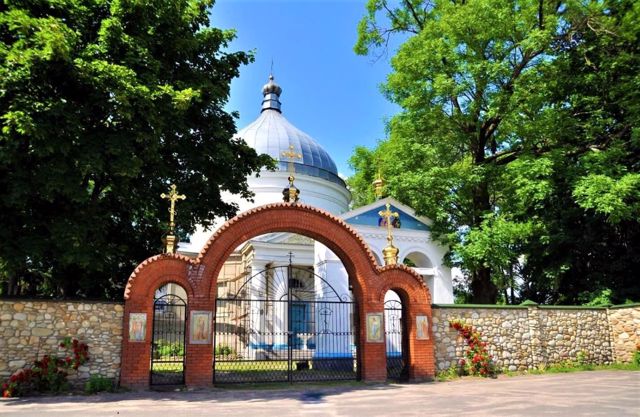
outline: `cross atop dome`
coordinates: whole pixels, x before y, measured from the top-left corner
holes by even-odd
[[[236,136],[243,139],[246,143],[260,154],[268,154],[278,162],[278,171],[287,171],[288,161],[281,153],[289,151],[292,145],[295,152],[303,156],[295,162],[298,174],[326,180],[346,189],[344,181],[339,177],[335,163],[327,151],[311,137],[290,123],[283,115],[279,98],[283,90],[275,81],[272,73],[267,82],[262,88],[263,98],[259,117],[253,122],[244,128],[239,130]]]

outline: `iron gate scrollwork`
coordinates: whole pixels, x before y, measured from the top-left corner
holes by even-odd
[[[150,381],[151,385],[179,385],[184,384],[185,352],[185,343],[187,304],[185,300],[174,294],[166,294],[155,299],[153,314],[153,337],[151,347],[151,364]]]
[[[355,304],[348,293],[348,283],[344,285],[344,292],[340,292],[310,268],[289,265],[269,268],[236,281],[237,287],[217,298],[214,344],[214,384],[249,382],[294,382],[357,379],[357,347],[354,328],[357,321]]]
[[[402,380],[406,379],[404,345],[402,307],[401,301],[396,300],[385,301],[385,336],[386,350],[387,372],[387,378],[393,380]]]

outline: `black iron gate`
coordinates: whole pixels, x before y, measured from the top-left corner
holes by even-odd
[[[153,337],[151,347],[151,364],[150,381],[151,385],[177,385],[184,384],[185,352],[185,331],[187,308],[185,300],[175,294],[167,294],[156,299],[154,303],[153,326]]]
[[[403,312],[401,302],[397,300],[389,300],[385,302],[385,337],[386,349],[387,371],[387,378],[393,380],[404,380],[407,376],[405,370],[405,343],[403,333],[403,323],[402,316]]]
[[[227,294],[218,293],[214,345],[214,384],[249,382],[292,382],[357,379],[357,344],[355,328],[357,309],[349,294],[348,283],[331,285],[324,279],[314,273],[312,268],[288,265],[270,268],[237,280],[221,283]]]

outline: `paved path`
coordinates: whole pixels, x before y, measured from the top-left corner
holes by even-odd
[[[192,392],[135,392],[87,396],[67,396],[1,400],[0,405],[0,416],[54,416],[75,417],[98,416],[137,417],[160,416],[166,417],[227,416],[275,416],[279,417],[298,416],[475,416],[556,416],[571,417],[575,416],[640,417],[640,372],[616,371],[594,371],[565,374],[556,374],[503,377],[496,379],[465,379],[442,383],[366,385],[324,386],[296,386],[284,389],[215,389]]]

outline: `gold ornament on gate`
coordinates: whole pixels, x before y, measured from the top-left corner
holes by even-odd
[[[170,201],[169,214],[169,226],[167,234],[162,240],[165,247],[165,253],[174,253],[176,252],[179,240],[175,234],[175,216],[177,212],[175,208],[175,203],[179,200],[185,200],[187,196],[178,194],[176,185],[172,184],[168,194],[163,193],[160,195],[162,199],[166,199]]]
[[[385,221],[387,229],[387,239],[388,245],[382,250],[385,263],[385,265],[393,265],[397,264],[398,258],[399,249],[393,245],[393,237],[392,233],[393,225],[393,218],[399,218],[399,212],[392,212],[390,203],[386,203],[386,210],[383,210],[378,213]]]

